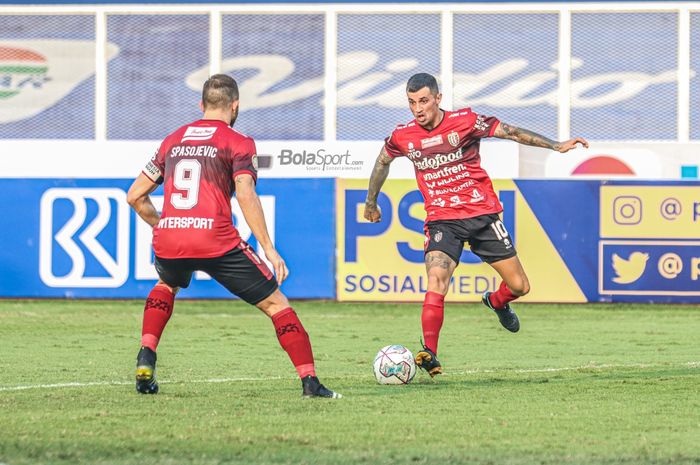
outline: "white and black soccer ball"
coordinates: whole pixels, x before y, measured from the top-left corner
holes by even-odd
[[[379,350],[373,362],[373,369],[376,380],[380,384],[408,384],[414,377],[416,373],[416,367],[413,355],[409,349],[401,345],[388,345]]]

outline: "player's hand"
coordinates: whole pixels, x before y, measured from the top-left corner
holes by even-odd
[[[289,271],[287,267],[285,262],[276,250],[276,249],[265,250],[265,255],[267,259],[273,266],[275,274],[278,284],[280,284],[289,276]]]
[[[364,218],[370,222],[375,223],[381,221],[381,208],[375,203],[366,203],[364,211]]]
[[[588,142],[584,138],[579,137],[571,139],[562,143],[558,149],[558,152],[565,153],[577,147],[577,144],[581,144],[583,147],[588,148],[589,146]]]

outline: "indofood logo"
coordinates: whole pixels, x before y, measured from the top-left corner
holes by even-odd
[[[0,118],[0,124],[12,122],[32,117],[53,106],[95,73],[95,42],[76,40],[11,40],[0,42]],[[118,46],[111,44],[106,45],[106,57],[108,61],[118,54]]]

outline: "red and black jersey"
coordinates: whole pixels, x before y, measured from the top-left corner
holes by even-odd
[[[153,230],[153,246],[156,256],[163,258],[208,258],[221,256],[238,245],[242,239],[232,222],[231,199],[233,194],[235,177],[246,173],[257,179],[256,147],[253,139],[238,132],[222,121],[212,120],[199,120],[182,127],[165,138],[156,154],[142,172],[156,183],[164,183],[164,199],[160,222]]]
[[[426,222],[436,220],[469,218],[481,215],[502,212],[502,207],[493,189],[491,180],[480,164],[481,159],[479,149],[481,138],[492,137],[499,123],[498,118],[485,116],[473,112],[469,108],[456,111],[445,111],[443,119],[438,126],[429,131],[422,127],[414,120],[405,125],[399,125],[385,141],[386,152],[392,157],[406,156],[413,162],[418,186],[423,196],[427,215]]]

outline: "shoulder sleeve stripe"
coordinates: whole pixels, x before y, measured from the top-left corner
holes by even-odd
[[[488,136],[492,138],[496,130],[500,123],[500,120],[496,119],[494,123],[491,127]]]
[[[254,182],[257,182],[257,174],[252,171],[244,169],[236,171],[233,175],[234,180],[237,176],[245,174],[249,174],[253,178]]]

